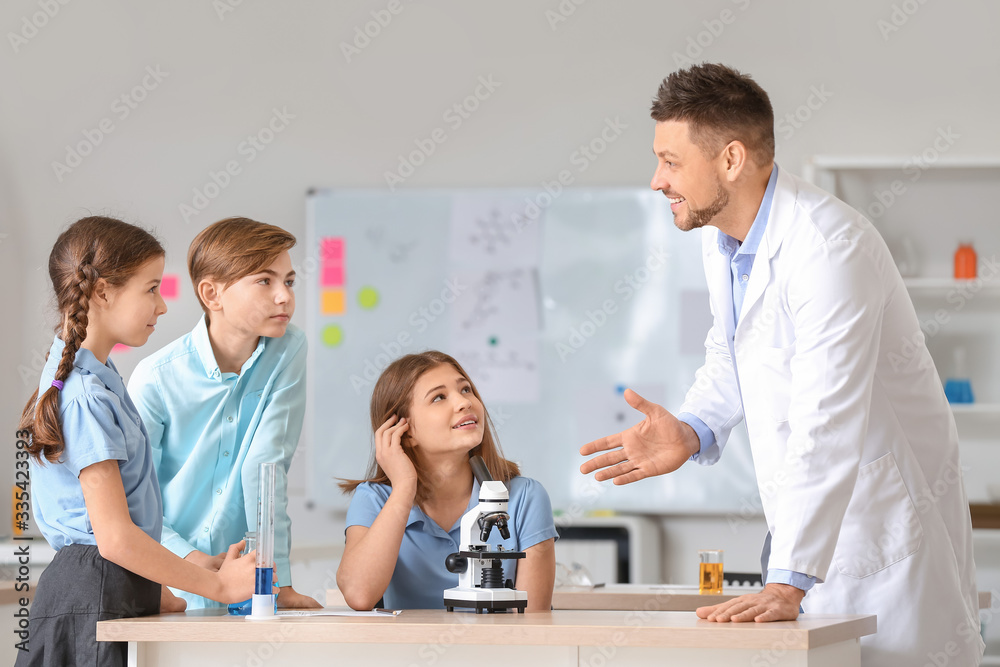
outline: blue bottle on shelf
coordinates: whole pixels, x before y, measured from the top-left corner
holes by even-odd
[[[965,351],[963,347],[956,347],[953,352],[954,356],[954,375],[946,380],[944,388],[945,394],[949,403],[954,404],[970,404],[974,403],[974,396],[970,380],[966,374],[965,365]]]

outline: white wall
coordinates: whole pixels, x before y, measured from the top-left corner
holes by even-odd
[[[816,153],[913,155],[931,145],[939,128],[951,126],[962,135],[953,150],[956,155],[1000,154],[998,67],[1000,4],[965,0],[945,3],[920,0],[846,0],[835,3],[748,0],[597,2],[549,1],[493,3],[401,1],[401,9],[349,63],[341,50],[391,2],[240,2],[230,13],[216,14],[226,0],[143,3],[108,0],[59,4],[54,0],[7,0],[0,8],[0,25],[6,37],[0,48],[0,259],[7,275],[6,323],[0,348],[2,432],[9,435],[33,383],[17,373],[47,348],[53,317],[44,263],[55,236],[67,223],[88,212],[108,212],[155,228],[168,248],[167,272],[182,273],[185,248],[198,229],[226,215],[243,214],[304,234],[303,194],[311,186],[385,188],[385,174],[437,127],[447,136],[404,186],[537,186],[571,164],[572,153],[599,135],[606,119],[619,119],[628,129],[575,180],[578,186],[645,185],[652,174],[650,101],[659,82],[689,48],[694,60],[724,61],[752,74],[769,91],[778,119],[779,163],[798,173],[804,157]],[[186,222],[178,209],[232,159],[242,170],[204,210]],[[147,348],[154,349],[190,328],[198,311],[187,286]],[[115,129],[60,182],[52,167],[107,118]],[[251,163],[238,145],[267,125],[276,108],[295,117]],[[500,84],[458,128],[442,115],[475,91],[482,76]],[[341,520],[308,511],[302,497],[294,499],[299,524],[310,526],[310,538],[339,535]],[[126,116],[115,100],[142,83],[148,66],[167,73]],[[142,351],[122,355],[118,362],[127,375]],[[47,3],[59,8],[50,19],[39,13]],[[5,434],[1,456],[14,460]],[[24,21],[45,24],[33,33]],[[560,8],[570,16],[553,24]]]

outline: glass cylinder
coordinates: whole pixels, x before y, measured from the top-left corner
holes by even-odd
[[[699,550],[700,569],[699,576],[699,594],[711,594],[718,595],[722,594],[723,576],[723,550]]]
[[[270,618],[274,616],[275,598],[273,591],[274,543],[274,520],[276,463],[261,463],[258,470],[258,513],[255,588],[251,613],[248,619]]]

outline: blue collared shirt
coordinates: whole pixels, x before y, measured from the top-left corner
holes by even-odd
[[[393,574],[383,599],[386,608],[409,609],[443,609],[443,591],[458,585],[459,575],[448,572],[444,564],[447,556],[464,548],[461,542],[461,516],[447,532],[414,504],[410,511]],[[489,545],[501,544],[507,549],[521,551],[557,536],[549,497],[541,484],[532,479],[518,476],[508,482],[511,537],[504,541],[495,529],[488,540]],[[357,486],[347,513],[346,526],[360,525],[370,527],[387,501],[392,489],[389,485],[366,483]],[[503,560],[505,578],[516,581],[516,560]],[[474,481],[467,509],[472,509],[478,503],[479,483]]]
[[[117,460],[130,516],[134,524],[155,540],[160,540],[163,517],[160,490],[153,466],[153,457],[147,432],[118,372],[110,358],[102,365],[89,350],[79,349],[76,355],[73,368],[59,394],[59,415],[65,446],[58,463],[39,464],[30,458],[31,486],[34,516],[45,539],[56,551],[71,544],[97,545],[78,476],[84,468],[106,460]],[[53,341],[39,380],[39,397],[50,388],[66,345],[57,335]]]
[[[768,221],[778,174],[778,165],[774,164],[760,207],[743,243],[730,236],[720,232],[718,238],[719,251],[730,258],[734,317],[734,326],[738,324],[754,262],[760,242],[764,235]],[[767,575],[767,582],[791,584],[803,590],[808,590],[816,583],[816,578],[787,570],[769,569]],[[696,459],[708,448],[715,444],[715,435],[701,419],[690,413],[681,413],[677,417],[682,421],[691,425],[698,435],[700,442],[700,452],[691,458]]]
[[[306,340],[303,332],[290,323],[283,338],[261,338],[255,350],[238,373],[224,373],[218,368],[205,320],[202,316],[193,330],[138,363],[128,385],[149,432],[157,474],[162,488],[164,514],[163,545],[182,558],[195,549],[213,555],[223,552],[257,527],[257,494],[258,464],[277,461],[274,552],[277,585],[291,586],[289,559],[291,523],[287,511],[287,472],[301,432],[306,398]],[[179,592],[188,602],[188,609],[219,605],[211,600]]]

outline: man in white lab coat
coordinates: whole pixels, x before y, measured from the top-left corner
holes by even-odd
[[[718,461],[732,428],[745,418],[768,531],[764,554],[766,583],[763,591],[699,610],[697,615],[717,622],[795,620],[801,606],[806,613],[877,614],[878,634],[862,639],[862,664],[906,667],[978,665],[984,647],[980,636],[970,517],[959,461],[957,430],[910,299],[883,240],[861,213],[774,165],[773,112],[767,95],[751,78],[721,65],[706,64],[673,73],[661,85],[651,113],[656,122],[653,149],[659,161],[651,185],[668,197],[676,226],[683,231],[703,228],[703,257],[714,321],[706,341],[706,361],[677,416],[629,391],[624,398],[647,417],[630,430],[584,445],[582,455],[605,452],[581,465],[581,471],[619,485],[674,471],[689,459],[705,465]]]

